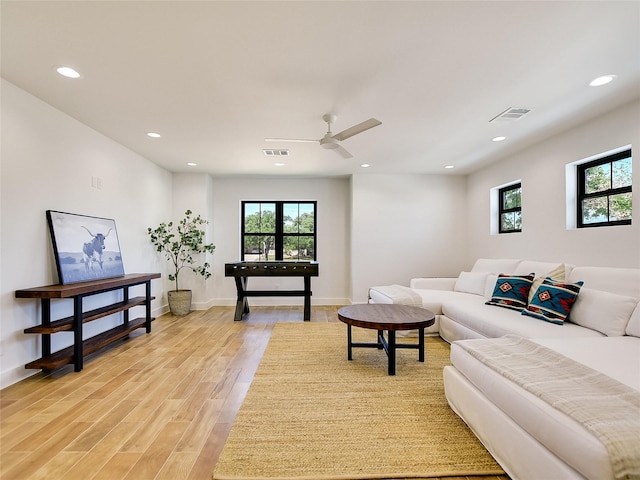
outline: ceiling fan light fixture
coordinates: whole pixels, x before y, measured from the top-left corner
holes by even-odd
[[[339,141],[332,137],[328,134],[320,140],[320,144],[322,148],[327,149],[335,149],[339,147]]]

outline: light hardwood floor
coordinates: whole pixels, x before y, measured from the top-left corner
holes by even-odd
[[[43,479],[85,480],[210,479],[216,462],[257,368],[276,322],[302,322],[302,307],[253,307],[250,315],[242,322],[233,322],[233,307],[215,307],[207,311],[195,311],[185,317],[161,316],[153,324],[153,332],[147,336],[141,329],[130,337],[86,358],[83,371],[76,373],[70,365],[48,374],[40,373],[0,391],[0,479],[5,480]],[[338,307],[312,307],[311,322],[336,322]],[[506,477],[481,477],[493,480]]]

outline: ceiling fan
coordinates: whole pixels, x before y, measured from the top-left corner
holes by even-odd
[[[336,120],[338,116],[331,114],[325,114],[322,118],[327,124],[327,132],[320,140],[306,139],[268,138],[265,138],[265,141],[295,142],[310,142],[319,143],[322,148],[332,150],[340,154],[344,158],[346,159],[354,157],[339,143],[342,141],[379,125],[382,123],[376,119],[372,118],[346,129],[341,132],[334,135],[331,131],[331,126]]]

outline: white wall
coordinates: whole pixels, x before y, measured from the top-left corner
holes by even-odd
[[[116,220],[126,273],[160,271],[165,278],[152,282],[154,315],[166,310],[166,291],[172,287],[166,279],[166,261],[153,250],[146,233],[147,227],[181,217],[187,207],[209,220],[206,239],[217,246],[212,258],[214,276],[207,281],[187,275],[186,287],[194,290],[194,308],[236,304],[235,280],[224,276],[224,264],[240,259],[240,201],[245,200],[318,200],[318,278],[312,279],[313,305],[334,305],[365,302],[370,285],[407,284],[411,278],[422,276],[453,276],[469,268],[477,257],[518,257],[583,264],[640,267],[640,225],[636,220],[632,226],[566,230],[564,165],[630,143],[634,150],[634,184],[640,186],[638,101],[465,177],[450,175],[393,175],[357,174],[350,178],[300,178],[278,177],[242,178],[211,177],[205,174],[172,174],[10,84],[2,80],[2,117],[0,223],[0,388],[35,372],[24,369],[24,364],[41,356],[39,335],[25,335],[22,330],[39,322],[39,305],[35,301],[14,299],[14,290],[58,282],[45,216],[47,209],[112,218]],[[489,235],[489,189],[516,179],[522,179],[524,232],[517,234]],[[251,305],[302,305],[302,297],[251,298]],[[87,324],[88,331],[104,330],[120,320],[112,317]],[[274,288],[273,279],[251,278],[250,289]],[[301,279],[283,278],[276,288],[301,289]],[[53,349],[71,344],[69,337],[55,335]],[[102,178],[102,189],[91,187],[92,176]],[[640,205],[640,188],[634,189],[634,204]],[[72,310],[65,303],[58,310]]]
[[[352,177],[352,217],[351,232],[352,298],[355,303],[366,302],[369,286],[395,284],[408,285],[411,278],[426,276],[455,276],[462,270],[469,267],[465,250],[466,221],[465,214],[466,197],[464,177],[441,175],[391,175],[359,174]]]
[[[561,261],[575,264],[601,266],[640,267],[640,114],[640,102],[635,102],[574,128],[511,157],[495,163],[468,177],[467,188],[467,204],[469,232],[466,248],[470,259],[483,257],[506,258],[526,258],[547,261]],[[565,209],[565,165],[604,152],[630,144],[633,150],[633,194],[634,216],[633,225],[582,229],[567,229]],[[523,192],[522,205],[523,231],[517,234],[489,235],[489,192],[491,188],[516,179],[521,179]]]
[[[205,243],[213,243],[213,230],[214,226],[213,207],[213,181],[210,175],[198,173],[175,173],[173,177],[173,218],[167,218],[166,221],[172,220],[176,222],[182,219],[187,210],[191,210],[194,216],[199,215],[209,223],[205,228]],[[205,310],[213,306],[214,290],[214,282],[211,277],[205,280],[202,276],[194,274],[191,270],[184,268],[179,275],[179,288],[192,290],[192,310]],[[215,257],[215,255],[206,254],[206,261],[212,265]],[[175,290],[175,283],[167,281],[167,290]]]
[[[240,260],[240,205],[242,200],[290,200],[294,201],[317,200],[317,260],[319,264],[319,277],[312,277],[312,305],[343,305],[349,302],[348,294],[350,277],[349,246],[349,181],[345,178],[224,178],[213,177],[213,239],[216,249],[214,256],[214,289],[216,296],[214,303],[220,305],[235,305],[237,297],[234,278],[224,276],[224,264]],[[303,279],[284,277],[277,282],[271,279],[253,277],[249,279],[249,289],[302,289]],[[249,305],[303,305],[302,297],[251,297]]]
[[[115,219],[126,273],[162,271],[164,267],[155,254],[147,238],[146,227],[160,221],[171,211],[172,185],[171,174],[2,79],[1,88],[2,99],[1,106],[2,135],[1,150],[1,223],[0,242],[2,255],[0,267],[1,311],[0,326],[0,386],[3,387],[36,372],[24,369],[24,364],[40,357],[40,335],[24,335],[23,329],[39,323],[39,301],[14,298],[14,290],[58,283],[57,274],[45,214],[48,209]],[[91,332],[105,330],[119,322],[119,317],[112,316],[87,324],[86,331]],[[157,311],[167,302],[160,281],[152,281],[153,294],[160,297],[153,302],[153,309]],[[54,350],[71,344],[71,333],[53,335],[52,346]],[[72,311],[70,301],[52,301],[53,312]],[[92,176],[102,178],[102,189],[92,188]],[[91,298],[86,304],[99,303],[99,299]]]

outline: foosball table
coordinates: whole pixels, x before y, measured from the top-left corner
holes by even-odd
[[[242,320],[243,316],[250,312],[247,297],[270,296],[304,296],[304,320],[309,322],[311,309],[311,276],[318,276],[318,262],[286,261],[244,262],[225,263],[225,277],[235,277],[237,292],[237,300],[234,318],[235,321]],[[261,277],[304,277],[304,290],[247,290],[248,280],[250,276]]]

